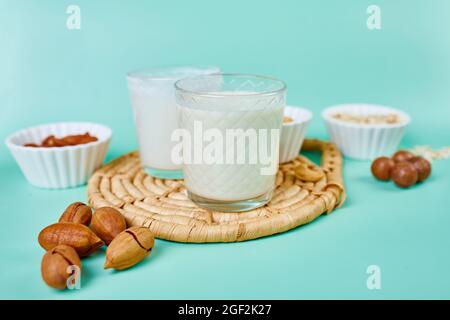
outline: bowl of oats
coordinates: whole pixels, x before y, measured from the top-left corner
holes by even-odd
[[[330,107],[325,109],[322,113],[331,140],[341,151],[346,157],[363,160],[371,160],[382,155],[390,154],[396,151],[404,133],[406,127],[409,123],[411,119],[409,115],[402,111],[394,108],[379,105],[365,104],[344,104]]]

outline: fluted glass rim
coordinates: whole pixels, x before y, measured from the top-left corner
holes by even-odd
[[[283,93],[287,90],[287,86],[285,82],[279,79],[272,77],[253,74],[235,73],[217,73],[215,74],[204,75],[200,75],[189,77],[183,78],[176,81],[174,85],[176,90],[181,93],[205,97],[224,98],[228,98],[230,97],[229,93],[211,92],[186,89],[182,87],[183,81],[206,79],[211,79],[221,77],[230,77],[251,78],[275,82],[279,84],[281,87],[275,90],[270,90],[259,92],[240,92],[238,96],[247,97],[258,97],[265,96],[278,95]]]

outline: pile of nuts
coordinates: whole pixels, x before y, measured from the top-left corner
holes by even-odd
[[[53,135],[51,135],[45,138],[39,146],[39,144],[31,143],[24,144],[25,147],[44,148],[63,147],[68,146],[72,146],[90,143],[98,140],[96,137],[92,136],[87,132],[84,134],[74,135],[70,135],[60,138],[58,138]]]
[[[385,181],[392,179],[393,181],[398,187],[405,188],[412,186],[427,179],[431,173],[431,165],[429,161],[422,157],[416,156],[412,153],[404,150],[400,150],[395,153],[392,158],[382,157],[375,159],[371,166],[371,170],[374,177],[380,180]]]
[[[93,215],[90,207],[80,202],[75,202],[68,206],[57,223],[48,226],[41,231],[38,237],[39,244],[47,251],[42,260],[41,268],[42,278],[49,286],[59,289],[66,289],[68,280],[73,280],[74,273],[73,266],[77,267],[81,270],[81,258],[88,256],[106,244],[107,244],[105,269],[111,268],[122,270],[130,267],[141,261],[150,254],[154,244],[154,235],[149,229],[142,227],[132,227],[127,229],[126,221],[119,211],[110,207],[103,207],[96,210]]]

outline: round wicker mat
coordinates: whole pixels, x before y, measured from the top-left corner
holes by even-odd
[[[158,238],[181,242],[231,242],[248,240],[283,232],[310,222],[326,212],[330,213],[333,209],[342,204],[345,198],[342,176],[342,156],[333,144],[317,140],[307,140],[303,143],[303,150],[318,151],[322,152],[321,167],[316,165],[304,156],[298,156],[294,161],[280,165],[276,180],[276,186],[272,200],[265,206],[251,211],[235,213],[212,212],[199,207],[188,199],[182,180],[168,180],[154,178],[146,174],[141,168],[137,151],[127,154],[113,161],[96,171],[88,182],[88,198],[91,205],[95,208],[110,206],[117,208],[125,217],[129,226],[145,226],[155,233]]]

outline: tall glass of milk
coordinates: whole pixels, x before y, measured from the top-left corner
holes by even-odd
[[[155,177],[177,179],[182,178],[181,165],[173,162],[171,156],[171,151],[174,144],[171,140],[171,135],[173,131],[177,129],[176,104],[175,100],[174,83],[179,79],[192,76],[219,73],[221,69],[214,67],[201,67],[180,66],[176,67],[166,67],[146,69],[129,72],[127,75],[128,86],[134,113],[134,117],[137,134],[141,164],[146,172]]]
[[[182,149],[183,168],[185,183],[190,199],[199,205],[211,210],[230,212],[246,211],[264,205],[271,199],[278,167],[279,147],[279,140],[285,103],[286,87],[282,81],[268,77],[234,74],[218,74],[214,75],[199,76],[178,80],[175,85],[178,108],[178,118],[179,130],[176,136],[178,144],[174,150]]]

